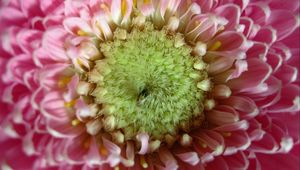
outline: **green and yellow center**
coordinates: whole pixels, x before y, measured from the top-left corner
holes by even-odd
[[[126,139],[132,139],[139,133],[146,132],[152,139],[161,139],[168,134],[175,135],[181,130],[187,130],[193,126],[193,121],[202,117],[203,119],[203,102],[207,93],[200,88],[199,82],[203,81],[208,78],[206,70],[198,70],[194,68],[198,61],[197,57],[191,56],[192,48],[183,41],[184,37],[178,33],[169,33],[166,29],[156,30],[150,23],[146,23],[142,29],[135,27],[129,32],[120,28],[115,29],[113,40],[100,43],[100,50],[105,58],[96,61],[93,69],[88,75],[88,81],[94,84],[95,88],[91,94],[94,98],[94,102],[101,105],[101,111],[98,113],[102,116],[105,130],[110,131],[121,130],[125,135]]]

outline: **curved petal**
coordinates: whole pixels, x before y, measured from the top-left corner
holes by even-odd
[[[214,10],[214,11],[218,16],[226,18],[228,21],[229,22],[225,25],[225,29],[228,30],[234,30],[236,27],[240,19],[241,12],[240,8],[236,5],[232,4],[227,4],[225,5],[219,6],[219,7]]]
[[[255,58],[247,60],[248,66],[248,71],[243,72],[241,76],[235,79],[230,80],[226,83],[229,87],[237,92],[241,92],[250,90],[250,89],[255,87],[264,82],[270,75],[272,71],[271,67],[269,65],[262,61],[258,59],[253,59]]]
[[[273,10],[269,19],[268,20],[267,24],[272,26],[277,32],[278,41],[283,39],[289,35],[299,26],[299,22],[298,22],[296,17],[289,11],[283,10]]]

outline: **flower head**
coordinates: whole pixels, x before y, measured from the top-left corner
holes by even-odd
[[[57,0],[45,1],[27,0],[18,2],[13,0],[2,2],[0,7],[1,31],[0,56],[1,120],[1,129],[0,146],[3,157],[0,161],[2,168],[23,169],[57,168],[68,169],[84,168],[117,169],[131,168],[136,169],[257,169],[288,168],[295,169],[299,162],[299,154],[295,151],[299,145],[299,81],[298,77],[299,57],[299,2],[292,0],[284,3],[279,0],[255,1],[219,0],[140,0]],[[286,162],[272,165],[268,159],[280,160]],[[16,156],[23,160],[17,161]]]

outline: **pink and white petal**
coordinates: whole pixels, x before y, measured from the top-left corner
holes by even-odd
[[[250,147],[249,146],[249,151],[251,151],[259,153],[265,153],[272,154],[276,152],[279,148],[279,146],[278,144],[272,136],[271,134],[267,133],[266,133],[261,140],[257,141],[252,141],[252,143]]]
[[[242,131],[236,131],[232,132],[228,133],[230,134],[224,133],[225,137],[224,138],[226,149],[225,147],[224,155],[231,155],[237,153],[238,151],[242,151],[248,149],[248,148],[251,144],[251,141],[247,133],[248,132]]]
[[[80,125],[74,126],[72,125],[71,120],[64,119],[60,120],[53,119],[47,118],[46,121],[46,126],[49,133],[53,136],[59,138],[68,138],[77,136],[82,133],[85,129],[84,130],[84,126]]]
[[[287,65],[283,65],[283,67],[282,65],[274,75],[279,79],[281,80],[283,84],[287,84],[292,83],[296,81],[298,77],[298,69],[295,67],[294,67]]]
[[[272,120],[278,124],[280,124],[276,122],[280,122],[285,130],[289,137],[292,137],[294,141],[294,143],[299,143],[300,141],[300,125],[299,121],[300,115],[299,113],[295,114],[289,114],[287,117],[286,113],[278,113],[274,114],[270,113],[268,115],[275,119]],[[287,122],[289,123],[284,123]]]
[[[192,135],[195,141],[193,142],[193,146],[196,152],[198,152],[201,156],[201,162],[204,163],[213,160],[214,156],[222,154],[224,149],[224,138],[218,133],[213,130],[204,130],[200,132],[195,132],[197,131],[192,132]]]
[[[247,131],[250,139],[252,141],[257,141],[261,140],[266,132],[262,129],[261,124],[255,119],[253,119],[247,122],[249,122],[249,127]]]
[[[207,13],[211,11],[214,5],[214,3],[216,3],[215,1],[211,0],[198,0],[197,2],[201,8],[201,12],[203,13]]]
[[[203,14],[204,15],[197,15],[194,17],[192,19],[188,24],[186,27],[185,33],[186,38],[191,41],[199,40],[203,42],[205,42],[210,39],[216,34],[217,30],[217,23],[212,16]],[[209,33],[211,34],[207,35],[205,34]],[[213,30],[215,31],[212,31]]]
[[[105,150],[106,148],[111,154],[115,154],[120,156],[121,152],[121,148],[117,145],[113,143],[113,142],[109,140],[104,137],[102,137],[103,145],[105,146]]]
[[[211,51],[232,51],[239,48],[243,47],[244,44],[246,40],[243,35],[233,31],[226,31],[216,36],[213,40],[208,43],[208,50]],[[221,43],[219,48],[215,49],[214,50],[214,46],[217,42]]]
[[[27,29],[22,29],[17,35],[17,41],[20,47],[24,52],[31,53],[32,51],[40,46],[40,40],[42,37],[42,32],[37,30]]]
[[[56,93],[55,91],[46,94],[40,104],[41,113],[46,117],[48,118],[60,120],[68,120],[69,118],[69,116],[65,102],[62,98],[61,94],[58,90]]]
[[[35,161],[36,161],[36,157],[34,156],[29,157],[31,156],[26,155],[26,153],[22,152],[22,144],[21,140],[8,138],[9,139],[1,140],[0,143],[0,148],[2,152],[1,153],[1,159],[0,157],[1,164],[0,164],[2,168],[7,167],[11,168],[12,169],[30,169],[32,168]],[[1,134],[3,134],[2,131]]]
[[[249,37],[250,34],[252,29],[253,29],[254,24],[252,20],[253,19],[251,19],[247,17],[242,16],[240,19],[239,24],[243,26],[244,27],[243,32],[243,34],[247,37]]]
[[[141,2],[140,1],[140,4],[138,0],[137,3],[138,9],[140,9],[142,14],[147,17],[152,16],[154,13],[155,12],[155,8],[151,1],[147,3]]]
[[[223,57],[219,57],[221,58],[217,59],[209,64],[208,71],[209,74],[213,76],[214,75],[221,73],[227,70],[232,67],[235,60],[233,59],[235,58]]]
[[[61,25],[62,21],[63,23],[64,17],[61,15],[56,15],[50,16],[52,15],[48,16],[47,16],[43,19],[42,23],[44,27],[44,28],[55,27],[59,25]]]
[[[283,39],[288,36],[298,27],[299,27],[299,22],[297,18],[289,11],[283,10],[273,10],[269,19],[268,20],[267,24],[272,26],[277,32],[278,41]]]
[[[279,101],[275,104],[269,107],[268,110],[268,111],[273,113],[288,112],[295,112],[299,111],[300,107],[299,104],[300,96],[299,98],[300,90],[299,86],[293,84],[289,84],[285,86],[284,86],[281,91],[281,97]]]
[[[192,18],[194,16],[201,13],[201,9],[199,5],[198,4],[194,2],[195,3],[190,4],[184,12],[179,19],[180,19],[180,22],[178,30],[180,32],[184,32],[189,22]]]
[[[244,11],[244,15],[250,18],[254,21],[255,24],[264,25],[265,25],[271,14],[271,11],[268,5],[263,2],[259,2],[255,3],[251,3],[246,7]]]
[[[243,121],[235,122],[230,124],[226,124],[221,126],[219,126],[213,129],[214,130],[221,132],[225,132],[240,131],[244,131],[248,129],[249,128],[249,124],[248,121],[244,120],[241,120]]]
[[[252,88],[252,90],[241,93],[253,99],[256,103],[263,104],[268,104],[263,102],[265,101],[270,101],[270,99],[273,99],[281,89],[282,85],[281,81],[274,77],[275,76],[270,76],[266,81],[255,88]],[[275,94],[275,96],[272,96],[272,94]],[[269,97],[271,98],[268,98]]]
[[[180,3],[181,3],[181,0],[176,0],[172,1],[169,1],[167,5],[166,11],[164,16],[165,18],[165,20],[170,20],[168,19],[172,16],[178,11]]]
[[[209,122],[210,123],[219,126],[221,125],[233,123],[238,121],[239,120],[239,116],[237,111],[236,111],[232,108],[228,106],[223,105],[219,105],[211,111],[206,114],[206,117]]]
[[[16,83],[12,83],[14,84],[8,85],[8,86],[4,88],[3,92],[2,101],[6,103],[12,104],[17,102],[28,95],[29,91],[29,89],[25,86],[21,84]]]
[[[121,160],[124,166],[129,167],[133,166],[135,165],[134,160],[135,162],[135,150],[134,145],[132,141],[130,141],[126,143],[126,158],[124,158]]]
[[[198,164],[200,161],[200,159],[197,153],[195,152],[185,152],[187,153],[182,153],[174,155],[177,157],[182,161],[186,163],[194,166]]]
[[[260,59],[264,61],[266,60],[266,56],[268,52],[269,48],[267,45],[267,44],[259,42],[254,42],[252,47],[246,52],[247,56],[247,58],[256,58]]]
[[[232,2],[238,5],[239,5],[239,6],[242,10],[246,8],[250,2],[250,0],[229,0],[229,2]]]
[[[7,67],[7,71],[3,76],[3,80],[6,81],[10,82],[11,81],[19,82],[21,84],[26,84],[23,82],[24,74],[24,73],[29,72],[36,69],[35,68],[35,67],[32,60],[31,61],[31,56],[28,54],[21,54],[21,55],[14,57],[10,59],[6,66]]]
[[[236,78],[240,77],[241,74],[248,70],[248,64],[246,60],[236,60],[234,64],[234,67],[236,68],[234,68],[232,73],[230,75],[227,80],[235,79]]]
[[[239,112],[240,119],[250,119],[254,117],[259,114],[259,111],[256,105],[252,99],[247,97],[237,96],[231,96],[231,97],[225,100],[220,101],[220,105],[221,104],[227,105],[232,107]]]
[[[248,71],[243,72],[241,76],[235,79],[229,80],[227,83],[228,86],[233,90],[237,92],[239,92],[248,91],[248,90],[257,86],[265,81],[270,75],[272,71],[271,67],[269,65],[262,61],[258,59],[252,58],[254,59],[249,59],[247,60],[248,66]]]
[[[20,1],[20,6],[22,11],[26,16],[27,17],[29,18],[35,16],[41,16],[42,14],[42,12],[40,8],[40,3],[38,1],[34,0],[23,0],[25,1]]]
[[[178,168],[178,164],[176,160],[172,154],[173,153],[170,153],[169,149],[165,148],[161,148],[158,152],[159,157],[160,159],[164,165],[164,167],[158,167],[159,170],[163,170],[176,169]]]
[[[11,7],[4,7],[6,8],[1,8],[0,13],[0,20],[1,18],[0,28],[1,32],[3,28],[7,28],[9,26],[16,25],[20,26],[27,21],[27,19],[25,15],[19,10],[15,8]]]
[[[300,4],[299,1],[290,1],[284,2],[280,0],[273,0],[271,1],[270,1],[269,5],[271,9],[285,9],[289,11],[296,12],[299,8]]]
[[[227,18],[228,22],[225,26],[225,29],[228,30],[234,30],[236,27],[240,19],[241,14],[241,10],[240,9],[237,5],[232,4],[228,4],[220,6],[214,10],[214,13],[221,17]]]
[[[282,56],[276,53],[271,52],[270,51],[266,57],[268,64],[272,67],[273,71],[273,72],[277,72],[278,69],[282,66],[283,62]]]
[[[300,37],[300,27],[298,27],[295,31],[283,40],[281,41],[287,46],[284,49],[288,49],[288,50],[290,53],[290,55],[299,56],[300,51],[299,46],[300,46],[300,42],[298,41],[298,37]],[[295,66],[299,67],[299,59],[300,57],[286,57],[286,60],[290,59],[289,60],[289,64],[293,65],[297,65]],[[279,49],[282,49],[282,48],[279,47]],[[281,43],[280,45],[282,46]]]
[[[277,33],[275,29],[271,27],[264,27],[262,28],[258,31],[256,35],[252,40],[255,41],[265,43],[269,45],[270,45],[275,42],[277,38],[277,34],[275,33]]]
[[[130,20],[130,16],[132,13],[133,8],[133,4],[132,0],[126,0],[125,4],[126,2],[125,8],[126,6],[126,8],[124,12],[124,14],[122,14],[123,18],[122,17],[121,25],[125,26],[126,28],[129,24]]]
[[[77,17],[69,17],[64,20],[63,23],[65,30],[72,34],[82,36],[93,35],[93,32],[91,27],[88,22],[81,18]]]
[[[48,14],[62,14],[64,11],[64,0],[48,0],[50,1],[46,1],[42,3],[40,3],[40,7],[43,12],[43,13]]]
[[[73,138],[67,139],[66,147],[64,150],[64,152],[66,156],[67,162],[71,164],[81,164],[84,162],[84,158],[87,154],[88,153],[88,149],[89,148],[85,147],[87,142],[90,142],[89,136],[84,133],[82,134],[77,134],[79,135]]]
[[[67,36],[67,32],[61,27],[51,27],[53,28],[49,28],[44,34],[42,41],[42,46],[45,51],[47,51],[48,55],[49,53],[52,59],[53,57],[55,60],[56,61],[60,61],[65,62],[69,60],[64,49],[65,47],[65,43],[64,43]]]
[[[21,29],[17,27],[9,27],[3,34],[1,38],[2,42],[1,41],[1,46],[5,52],[7,52],[13,55],[18,55],[22,53],[23,53],[21,48],[20,47],[18,43],[17,36],[16,36],[20,31]]]
[[[46,89],[56,89],[59,87],[59,83],[60,79],[64,78],[65,74],[69,73],[68,72],[67,70],[69,66],[68,64],[55,64],[51,65],[49,64],[42,69],[40,71],[38,74],[38,78],[40,81],[42,86]]]
[[[141,148],[139,152],[138,153],[142,155],[146,154],[148,150],[149,140],[149,135],[146,133],[142,133],[138,134],[136,138],[138,139],[136,140],[139,140],[141,144]]]
[[[223,158],[226,162],[228,166],[231,170],[244,170],[248,169],[249,165],[249,162],[247,156],[242,152],[240,151],[235,154],[228,156],[224,156]]]

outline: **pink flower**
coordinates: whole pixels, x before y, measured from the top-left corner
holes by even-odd
[[[299,2],[295,0],[284,1],[278,0],[194,0],[190,1],[170,0],[50,0],[46,1],[36,0],[10,0],[0,2],[0,31],[1,35],[0,48],[0,109],[0,169],[164,169],[168,170],[183,169],[299,169],[299,107],[300,98],[298,70],[299,66]]]

